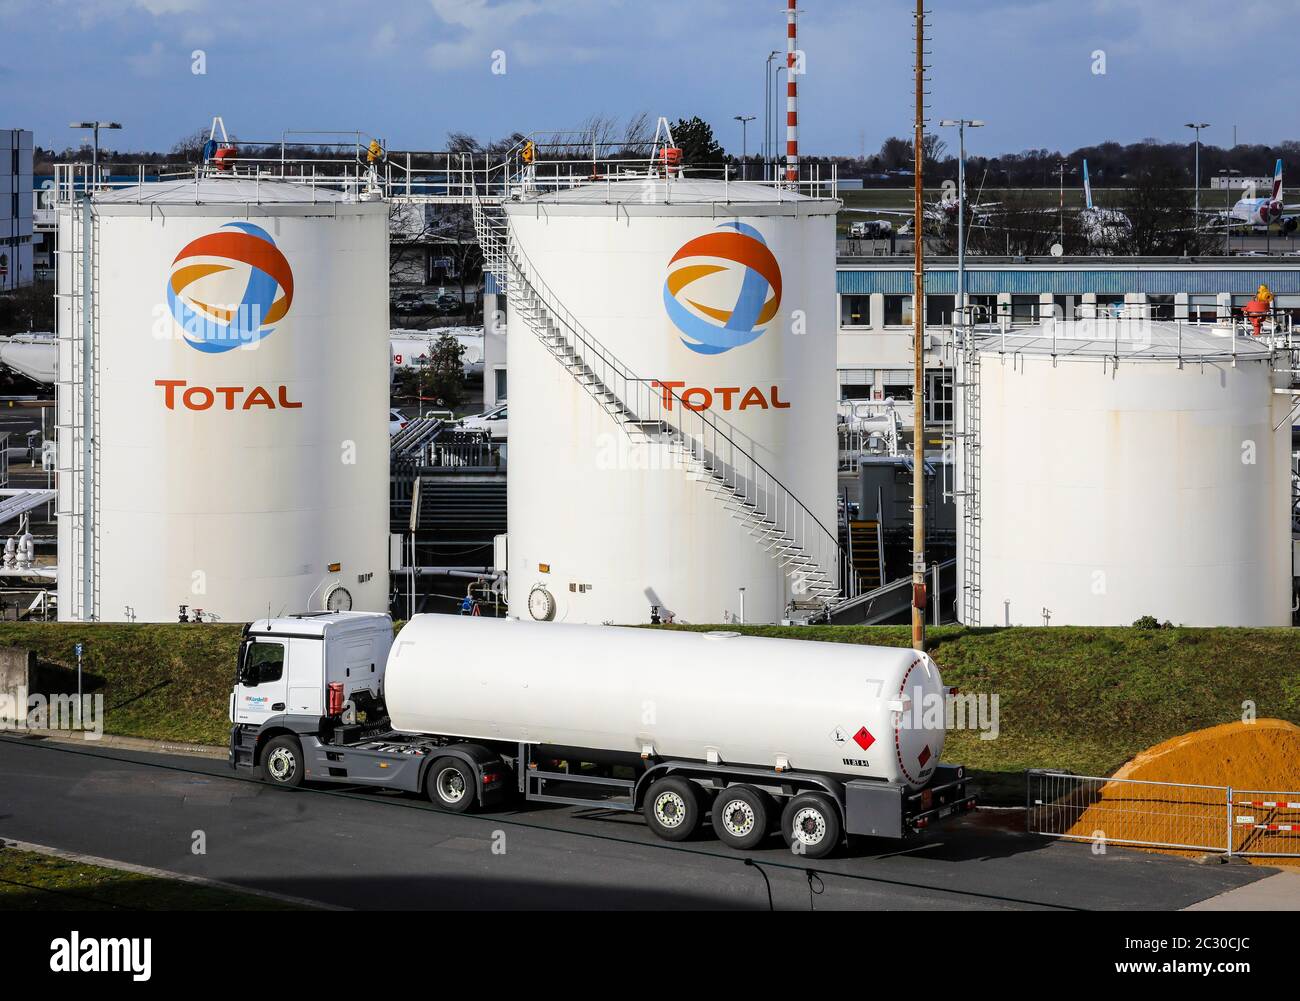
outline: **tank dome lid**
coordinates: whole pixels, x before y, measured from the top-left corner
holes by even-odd
[[[276,180],[247,177],[202,177],[145,183],[96,193],[93,200],[97,204],[168,204],[172,205],[233,204],[311,204],[343,202],[353,199],[341,192],[328,188]]]

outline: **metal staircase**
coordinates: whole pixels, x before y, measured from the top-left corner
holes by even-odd
[[[790,582],[795,610],[822,613],[857,590],[854,575],[846,569],[838,539],[791,492],[741,445],[742,434],[715,414],[686,407],[679,396],[655,380],[640,378],[604,348],[548,287],[515,240],[503,209],[475,193],[472,203],[475,226],[487,270],[507,294],[509,305],[552,355],[631,439],[666,447],[690,479],[702,484],[777,564]],[[848,593],[840,591],[841,573]]]
[[[881,528],[879,520],[851,520],[848,525],[851,551],[851,560],[859,590],[863,592],[874,590],[882,585],[882,555],[880,541]]]

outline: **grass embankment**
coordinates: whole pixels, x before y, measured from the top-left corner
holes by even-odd
[[[1023,769],[1034,767],[1062,768],[1085,774],[1108,775],[1142,750],[1182,733],[1242,718],[1243,702],[1253,702],[1256,714],[1300,723],[1300,630],[1075,628],[1069,627],[971,630],[956,626],[931,629],[932,652],[948,683],[966,692],[999,696],[999,736],[983,741],[977,731],[952,732],[943,755],[979,771],[986,797],[1017,803],[1023,796]],[[104,680],[107,733],[220,745],[227,740],[227,706],[239,639],[239,625],[149,625],[0,623],[0,644],[33,648],[42,660],[75,668],[74,643],[85,643],[85,672]],[[908,627],[803,627],[752,626],[739,628],[752,635],[906,647],[911,640]]]
[[[0,847],[0,911],[97,911],[101,910],[208,911],[285,910],[294,908],[289,903],[270,898],[244,894],[219,888],[125,871],[7,847]]]
[[[1173,736],[1243,718],[1243,703],[1253,702],[1256,715],[1300,723],[1300,629],[1237,629],[1027,628],[975,630],[955,626],[930,629],[931,651],[947,683],[965,692],[999,696],[999,735],[988,741],[972,730],[950,732],[944,751],[945,760],[965,763],[979,775],[985,800],[1023,803],[1025,769],[1051,767],[1092,775],[1108,775],[1138,753]],[[730,627],[753,635],[896,646],[910,645],[910,627]]]
[[[76,670],[75,643],[84,643],[83,666],[88,694],[99,691],[105,695],[104,722],[106,733],[171,741],[224,745],[228,739],[228,697],[233,680],[242,625],[19,623],[4,623],[0,625],[0,646],[16,646],[35,651],[40,661]]]

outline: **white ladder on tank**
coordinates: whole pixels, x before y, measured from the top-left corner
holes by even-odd
[[[790,582],[795,609],[819,614],[852,595],[852,574],[844,574],[843,556],[837,537],[742,445],[743,436],[732,426],[708,411],[686,408],[678,395],[655,380],[641,379],[604,348],[550,290],[514,238],[505,211],[474,196],[473,217],[486,268],[507,296],[509,306],[595,401],[635,441],[664,445],[676,456],[688,478],[700,483],[772,558]],[[849,593],[841,592],[840,579],[845,580]]]
[[[980,432],[981,412],[980,389],[980,353],[974,332],[966,328],[962,348],[964,354],[962,390],[963,395],[961,441],[963,475],[961,484],[963,531],[962,575],[963,593],[962,623],[968,626],[980,625],[981,570],[980,566],[981,544],[981,453]]]
[[[72,562],[67,576],[70,608],[59,608],[60,616],[90,622],[100,619],[100,585],[101,577],[100,534],[95,523],[100,506],[100,443],[97,429],[101,426],[99,341],[100,335],[98,296],[93,294],[99,283],[98,229],[91,214],[88,228],[81,204],[74,204],[70,212],[71,248],[55,252],[69,257],[67,290],[56,292],[55,300],[68,306],[68,330],[60,330],[56,338],[61,356],[70,358],[69,372],[60,367],[56,380],[56,404],[61,415],[63,394],[70,396],[68,421],[56,420],[56,473],[71,480],[72,488],[66,496],[67,509],[59,508],[56,516],[68,519],[72,533]],[[87,300],[90,304],[91,368],[87,374],[83,360],[84,328]],[[90,571],[89,609],[82,577],[88,562]],[[87,390],[90,394],[91,426],[87,427],[84,419]],[[88,474],[85,462],[86,444],[91,448],[91,467]],[[89,263],[91,294],[87,296],[85,269]]]

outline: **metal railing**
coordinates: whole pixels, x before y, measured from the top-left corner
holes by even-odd
[[[573,157],[563,150],[559,158],[525,160],[523,142],[505,152],[391,151],[375,162],[368,162],[364,145],[342,156],[289,155],[286,147],[277,155],[234,155],[220,163],[99,164],[97,174],[89,163],[57,163],[51,196],[57,204],[70,204],[88,190],[107,191],[139,187],[142,199],[152,183],[197,182],[209,177],[290,183],[314,190],[354,194],[367,189],[395,201],[469,205],[476,197],[493,202],[602,185],[613,195],[613,185],[621,181],[655,181],[652,201],[672,202],[675,180],[712,179],[724,182],[719,203],[729,202],[729,185],[741,182],[731,164],[680,164],[669,169],[653,156],[611,154],[590,159]],[[831,199],[838,198],[838,166],[809,162],[801,165],[799,180],[772,179],[744,180],[745,185],[768,187],[775,202],[798,198]],[[267,200],[276,201],[277,194],[268,190]],[[263,200],[255,188],[252,202]]]
[[[1263,857],[1300,857],[1300,792],[1247,791],[1233,787],[1085,776],[1050,770],[1029,770],[1027,777],[1026,811],[1028,833],[1070,840]]]
[[[752,454],[757,444],[704,405],[690,402],[661,380],[640,377],[604,347],[554,293],[518,243],[505,218],[491,213],[482,199],[474,199],[474,215],[486,267],[507,290],[511,306],[551,352],[630,436],[667,444],[680,459],[686,472],[716,495],[791,579],[795,596],[828,602],[855,594],[857,584],[835,535],[775,476]]]

